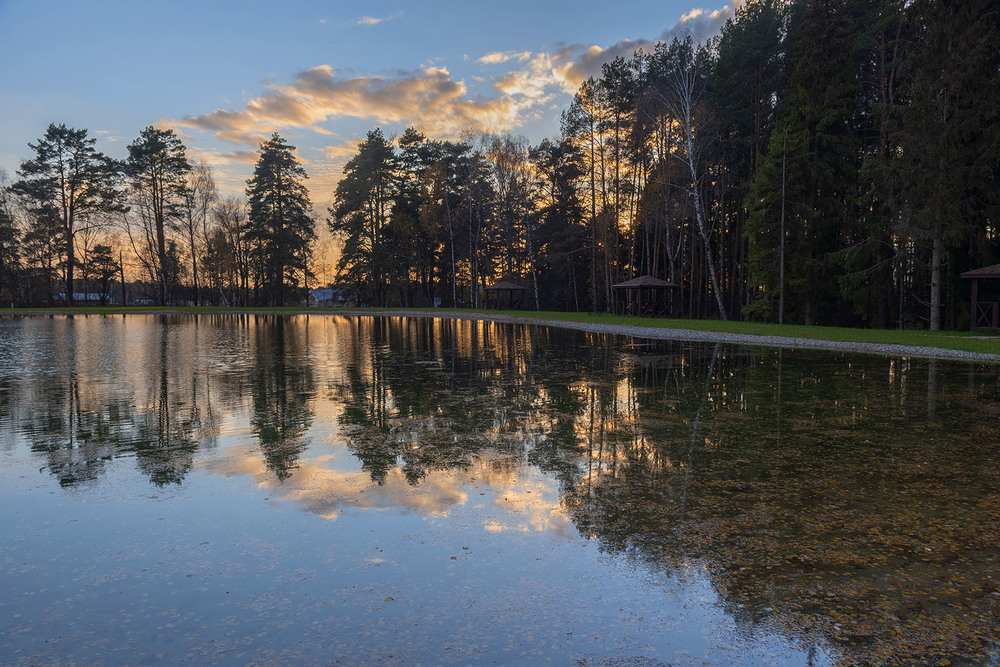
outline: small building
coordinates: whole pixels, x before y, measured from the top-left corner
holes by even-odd
[[[989,328],[1000,332],[1000,264],[998,264],[961,273],[961,278],[972,280],[970,323],[970,329]],[[981,281],[987,281],[985,285],[980,285]]]
[[[500,309],[505,303],[508,309],[518,309],[523,308],[524,302],[524,298],[527,288],[512,281],[506,280],[501,280],[485,288],[487,299],[487,308],[491,308]]]
[[[339,303],[339,292],[332,288],[329,287],[325,288],[315,288],[310,290],[307,299],[306,305],[309,307],[331,307]]]
[[[624,282],[612,285],[614,300],[612,309],[615,314],[622,315],[658,317],[673,315],[673,290],[679,289],[678,285],[648,275],[644,275]]]

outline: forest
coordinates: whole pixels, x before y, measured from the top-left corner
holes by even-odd
[[[612,286],[643,275],[673,282],[671,312],[677,316],[889,328],[969,328],[969,288],[961,273],[1000,262],[997,233],[1000,173],[1000,8],[988,0],[949,3],[930,0],[748,0],[715,37],[702,44],[683,37],[604,63],[600,76],[585,80],[561,115],[559,136],[533,144],[519,135],[470,128],[456,139],[430,139],[416,127],[391,137],[374,127],[348,162],[327,211],[314,211],[296,150],[277,133],[262,145],[244,196],[219,197],[208,164],[192,164],[179,137],[170,129],[146,127],[120,161],[99,153],[87,131],[52,123],[13,177],[0,173],[0,304],[25,306],[119,301],[128,285],[130,302],[230,305],[299,305],[310,287],[327,286],[316,269],[316,226],[325,224],[338,241],[337,266],[330,286],[347,305],[396,307],[488,305],[485,289],[503,279],[524,286],[523,308],[604,312],[615,304]]]

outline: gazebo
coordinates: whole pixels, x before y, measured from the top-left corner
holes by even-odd
[[[500,295],[506,292],[507,296],[507,306],[511,309],[522,307],[524,294],[527,288],[511,281],[501,280],[494,284],[486,287],[488,307],[495,308],[499,308],[502,304],[502,299]],[[517,300],[515,305],[515,294],[517,294]]]
[[[1000,332],[1000,301],[980,301],[980,280],[1000,280],[1000,263],[962,273],[960,277],[973,280],[971,298],[970,328],[974,330],[978,328],[991,328]],[[997,290],[992,290],[995,299]]]
[[[669,290],[680,289],[678,285],[648,275],[644,275],[624,282],[612,285],[614,300],[614,313],[622,315],[653,316],[666,315],[672,315],[672,299],[662,298],[668,296]],[[624,294],[624,302],[620,295]]]

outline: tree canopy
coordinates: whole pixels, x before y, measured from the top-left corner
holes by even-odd
[[[967,269],[1000,263],[997,221],[1000,202],[1000,52],[996,48],[999,9],[986,0],[955,5],[925,0],[749,0],[739,6],[718,35],[701,44],[681,37],[604,62],[599,74],[584,81],[561,114],[559,135],[532,143],[520,135],[467,129],[457,137],[429,136],[427,128],[410,127],[396,137],[374,127],[359,144],[334,189],[326,223],[337,242],[336,267],[310,264],[316,240],[305,171],[290,146],[277,133],[261,146],[245,200],[217,197],[209,167],[191,168],[181,139],[170,129],[145,128],[120,166],[97,152],[87,132],[52,124],[5,193],[0,212],[0,298],[20,303],[54,303],[60,293],[72,297],[75,266],[97,246],[130,247],[129,273],[144,272],[158,302],[282,304],[299,302],[316,274],[346,302],[377,306],[482,306],[493,283],[510,280],[526,288],[524,307],[600,311],[618,308],[612,286],[646,274],[676,284],[669,308],[675,315],[859,326],[954,328],[969,326],[969,287],[958,278]],[[128,180],[127,198],[116,185],[122,175]]]
[[[271,138],[260,146],[253,177],[247,181],[246,193],[249,204],[249,214],[246,235],[252,246],[251,259],[256,265],[262,288],[262,300],[269,305],[284,306],[288,301],[292,292],[304,287],[308,279],[308,263],[311,242],[315,239],[314,223],[310,215],[311,205],[308,191],[303,181],[308,177],[295,155],[295,147],[288,144],[275,132]]]

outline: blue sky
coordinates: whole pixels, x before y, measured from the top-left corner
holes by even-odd
[[[89,130],[99,141],[99,148],[113,157],[125,157],[126,147],[146,125],[172,126],[183,138],[191,158],[211,163],[222,192],[240,192],[250,174],[258,142],[276,130],[299,148],[316,207],[325,205],[350,153],[368,130],[379,124],[387,136],[413,125],[435,138],[454,138],[461,128],[508,130],[535,141],[558,134],[558,116],[583,76],[599,73],[601,62],[682,31],[700,38],[714,32],[731,13],[733,0],[668,0],[628,2],[510,0],[488,3],[448,0],[368,2],[231,2],[175,0],[168,3],[100,1],[0,0],[0,164],[11,177],[51,121]]]

